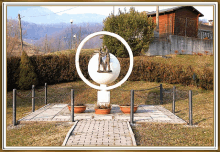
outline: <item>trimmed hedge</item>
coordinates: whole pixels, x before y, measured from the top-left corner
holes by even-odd
[[[33,88],[30,86],[34,85],[37,85],[38,83],[38,79],[36,73],[34,71],[35,68],[33,67],[32,63],[29,58],[26,52],[24,50],[22,53],[19,69],[20,71],[19,76],[19,80],[17,82],[19,88],[27,90]]]
[[[131,81],[140,81],[161,82],[173,84],[196,85],[204,89],[213,90],[213,70],[205,67],[201,73],[196,73],[197,77],[195,81],[193,79],[193,74],[194,73],[193,67],[189,66],[186,68],[181,65],[176,66],[163,64],[149,61],[146,59],[142,59],[134,58],[134,65],[133,70],[128,80]],[[35,73],[37,74],[38,78],[39,85],[44,85],[44,83],[53,84],[63,82],[67,82],[81,80],[79,77],[75,67],[75,54],[71,54],[67,56],[65,55],[55,56],[57,55],[37,56],[31,56],[30,59],[35,69]],[[13,90],[11,89],[19,87],[15,84],[18,80],[19,68],[20,57],[12,57],[7,59],[7,84],[8,90]],[[84,75],[87,79],[91,79],[88,73],[88,63],[91,56],[80,56],[80,64],[81,70]],[[129,67],[129,58],[118,58],[121,66],[121,71],[119,76],[119,80],[123,78],[127,72]]]

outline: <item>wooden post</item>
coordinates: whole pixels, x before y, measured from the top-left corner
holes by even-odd
[[[131,99],[130,112],[130,124],[133,124],[134,112],[134,90],[131,90]]]
[[[74,122],[74,89],[71,89],[71,122]]]
[[[185,28],[185,38],[187,35],[186,36],[187,32],[186,34],[187,30],[187,19],[186,17]]]
[[[189,93],[189,125],[193,125],[192,112],[192,90],[190,90]]]
[[[186,17],[185,30],[185,51],[187,51],[187,44],[186,40],[187,34],[187,19]]]
[[[72,21],[71,23],[71,49],[73,49],[73,34],[72,25]]]
[[[173,102],[172,111],[175,115],[175,101],[176,91],[176,87],[174,85],[173,90]]]
[[[15,127],[16,123],[16,89],[13,89],[13,124]]]
[[[22,56],[23,49],[23,45],[22,34],[21,21],[20,14],[18,14],[19,25],[20,31],[20,38],[22,50],[21,53]]]
[[[35,110],[35,85],[32,85],[32,112],[36,111]]]
[[[47,83],[45,83],[45,105],[47,105]]]
[[[163,88],[161,83],[160,86],[160,104],[163,104]]]
[[[159,6],[156,6],[156,29],[159,34]]]

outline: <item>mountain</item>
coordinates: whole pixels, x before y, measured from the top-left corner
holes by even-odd
[[[72,26],[66,23],[48,24],[37,24],[26,22],[22,22],[22,29],[25,34],[23,34],[23,38],[25,39],[38,40],[41,38],[46,36],[46,34],[49,36],[56,36],[60,34],[58,33],[66,33],[61,37],[69,37],[71,34],[71,27],[72,29],[73,35],[75,34],[79,34],[80,27],[81,29],[81,35],[86,35],[90,34],[94,32],[101,31],[103,27],[103,24],[95,23],[85,23],[77,24]]]
[[[100,31],[103,29],[103,23],[89,23],[84,22],[77,24],[64,23],[48,24],[38,24],[32,23],[25,21],[21,21],[22,29],[22,35],[23,41],[33,45],[36,46],[37,50],[41,51],[42,52],[51,52],[69,49],[71,49],[71,45],[73,49],[74,47],[75,49],[75,44],[79,44],[85,37],[92,33]],[[11,37],[16,37],[14,36],[20,37],[20,32],[18,24],[18,21],[14,19],[8,19],[7,22],[7,35]],[[84,48],[97,48],[101,46],[102,45],[102,41],[99,37],[99,36],[94,38],[87,42],[84,46]],[[73,36],[76,35],[76,37],[72,37],[72,40],[71,36]],[[71,39],[73,43],[71,44]]]
[[[73,19],[73,24],[77,24],[85,22],[87,23],[89,22],[98,23],[102,23],[103,21],[106,17],[105,15],[93,14],[88,13],[86,14],[65,14],[59,15],[46,8],[42,7],[35,7],[37,6],[30,7],[32,6],[24,7],[19,7],[19,9],[15,7],[11,6],[8,6],[7,13],[7,18],[15,19],[17,16],[19,12],[21,16],[21,20],[24,21],[37,24],[52,24],[65,23],[69,23],[70,25],[70,19]]]
[[[71,25],[69,25],[65,23],[49,24],[39,24],[31,23],[24,21],[20,22],[22,23],[22,30],[25,31],[26,34],[23,35],[24,40],[25,39],[38,40],[42,37],[44,37],[47,33],[47,35],[51,35],[64,29],[70,26]]]

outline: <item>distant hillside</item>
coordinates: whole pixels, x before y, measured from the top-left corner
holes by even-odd
[[[17,39],[18,40],[13,40],[13,42],[10,42],[10,43],[6,49],[7,51],[7,57],[14,56],[21,56],[21,42]],[[27,52],[26,53],[28,54],[28,56],[37,55],[41,55],[44,53],[42,52],[41,52],[34,46],[28,43],[24,42],[23,43],[23,50]],[[9,43],[8,41],[7,43]]]
[[[25,36],[24,34],[23,37],[25,39],[38,40],[43,37],[47,34],[47,35],[51,35],[56,32],[58,32],[66,28],[71,25],[64,24],[66,23],[52,24],[39,24],[31,23],[23,21],[22,22],[22,30],[26,32]]]
[[[51,34],[46,34],[38,40],[37,39],[34,43],[34,45],[40,47],[41,49],[41,51],[49,53],[46,51],[46,47],[48,48],[49,52],[55,52],[57,51],[71,49],[71,35],[73,36],[76,35],[76,37],[72,37],[72,48],[73,50],[78,43],[79,46],[79,44],[84,38],[90,34],[95,32],[102,31],[103,27],[103,25],[98,23],[82,23],[84,24],[75,25],[67,27],[58,29],[58,26],[54,25],[55,26],[49,30],[52,30]],[[89,49],[98,48],[102,46],[102,39],[100,39],[100,36],[98,36],[91,39],[85,44],[83,48],[85,49]],[[53,30],[51,29],[55,28],[58,30]],[[71,29],[72,29],[72,33],[71,34]]]
[[[71,24],[64,23],[52,24],[38,24],[22,21],[22,37],[24,42],[34,45],[36,49],[43,53],[55,52],[57,51],[71,49],[71,35],[76,35],[76,37],[72,37],[72,49],[74,49],[76,45],[80,43],[86,36],[92,33],[100,31],[104,28],[102,23],[82,23],[75,25],[74,23],[71,27]],[[20,37],[20,34],[18,26],[18,21],[16,20],[8,20],[7,27],[7,35],[11,37]],[[96,48],[101,47],[102,43],[102,41],[99,37],[95,37],[87,42],[84,46],[85,49]],[[72,28],[72,33],[71,31]]]

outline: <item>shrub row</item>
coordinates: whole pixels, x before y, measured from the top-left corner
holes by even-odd
[[[199,73],[196,73],[197,76],[195,80],[193,80],[193,76],[194,72],[193,67],[189,66],[186,68],[181,65],[176,66],[163,64],[145,60],[146,59],[142,59],[134,58],[134,65],[133,70],[128,80],[131,81],[138,81],[163,82],[173,84],[196,85],[202,88],[212,90],[213,88],[213,70],[208,68],[204,68],[203,72]],[[38,56],[31,56],[30,59],[35,69],[35,73],[37,74],[39,85],[44,85],[44,83],[53,84],[63,82],[67,82],[80,80],[75,67],[75,54],[71,54],[67,56],[65,55],[54,56],[56,55]],[[13,90],[11,89],[19,87],[15,84],[18,80],[19,71],[20,59],[19,57],[11,57],[7,59],[7,84],[8,90]],[[91,79],[88,73],[88,64],[90,57],[88,56],[80,56],[80,67],[82,72],[87,79]],[[121,69],[120,76],[119,74],[119,79],[122,79],[128,71],[129,63],[129,59],[125,58],[119,58]]]
[[[213,88],[213,70],[205,67],[201,73],[196,73],[195,72],[193,68],[192,66],[185,67],[182,65],[171,65],[154,62],[143,60],[136,59],[134,62],[134,67],[131,75],[129,78],[130,81],[141,81],[141,80],[153,82],[161,82],[173,84],[179,84],[188,85],[195,85],[204,89],[208,90],[212,90]],[[193,76],[194,72],[197,75],[193,81]]]

